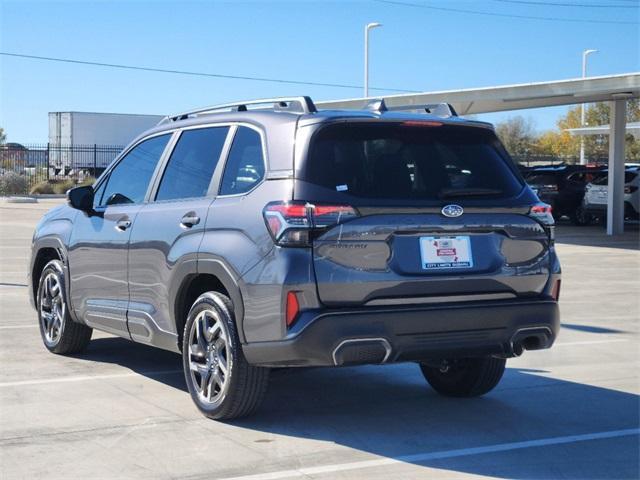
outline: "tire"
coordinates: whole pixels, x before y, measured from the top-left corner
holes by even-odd
[[[73,321],[70,316],[66,298],[66,280],[62,262],[58,260],[52,260],[45,265],[39,280],[37,296],[37,306],[39,326],[42,339],[45,346],[50,352],[57,354],[73,354],[82,352],[90,342],[92,334],[92,328]]]
[[[587,212],[581,203],[576,209],[570,216],[572,223],[577,226],[586,226],[590,225],[593,221],[593,216]]]
[[[244,357],[236,328],[232,302],[228,297],[216,292],[207,292],[199,297],[194,303],[189,312],[184,331],[182,349],[183,365],[187,386],[194,403],[203,414],[211,419],[226,420],[247,416],[255,412],[265,397],[269,378],[269,369],[250,365]]]
[[[483,395],[489,392],[498,384],[502,377],[505,369],[506,359],[491,357],[482,357],[478,358],[469,358],[450,360],[445,368],[420,363],[420,367],[424,376],[433,389],[440,394],[453,397],[475,397]]]

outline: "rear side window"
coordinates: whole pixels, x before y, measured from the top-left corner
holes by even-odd
[[[158,189],[156,200],[167,200],[198,197],[206,196],[213,173],[217,164],[225,142],[229,127],[215,127],[209,128],[186,130],[182,132],[167,164]]]
[[[554,185],[558,183],[558,179],[555,175],[551,174],[539,173],[530,173],[525,176],[527,183],[534,185]]]
[[[100,200],[100,205],[107,205],[133,203],[139,203],[143,201],[151,178],[158,162],[168,142],[171,135],[167,134],[150,138],[142,142],[129,151],[114,168],[109,175]],[[101,185],[97,191],[103,190]]]
[[[220,195],[230,195],[246,193],[250,190],[262,180],[265,172],[263,151],[262,146],[261,137],[259,133],[251,128],[241,126],[237,129],[227,161],[220,189]]]
[[[325,127],[312,138],[309,155],[301,173],[301,179],[329,189],[356,197],[407,200],[433,200],[450,198],[505,197],[515,196],[523,188],[519,178],[502,155],[503,149],[492,131],[474,127],[439,126],[403,123],[379,125],[350,123]]]

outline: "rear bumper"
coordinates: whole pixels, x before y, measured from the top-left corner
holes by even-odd
[[[550,348],[558,334],[560,323],[557,301],[549,300],[506,300],[469,303],[443,304],[428,306],[359,308],[305,312],[296,325],[303,325],[283,341],[250,343],[243,346],[245,356],[250,364],[268,366],[325,366],[370,363],[379,363],[487,355],[513,356],[519,354],[523,345],[527,349]]]

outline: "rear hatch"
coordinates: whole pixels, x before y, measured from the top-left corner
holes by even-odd
[[[605,174],[596,179],[591,183],[587,185],[585,195],[585,202],[588,204],[603,205],[607,205],[608,193],[608,176]]]
[[[381,122],[345,122],[321,127],[312,135],[307,153],[296,171],[294,200],[343,213],[346,220],[317,231],[312,241],[314,264],[319,296],[325,305],[384,305],[509,298],[540,295],[548,279],[550,232],[539,219],[530,216],[530,209],[538,200],[527,187],[493,132],[487,128],[427,121]],[[543,211],[542,220],[548,220],[548,211]]]

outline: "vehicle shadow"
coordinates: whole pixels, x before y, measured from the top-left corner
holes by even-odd
[[[574,324],[562,323],[561,327],[567,329],[584,332],[602,334],[616,334],[629,333],[622,330],[603,327],[587,325]]]
[[[525,479],[557,477],[568,478],[638,478],[640,474],[640,443],[637,435],[484,454],[436,455],[428,459],[416,460],[406,456],[534,440],[638,428],[640,421],[640,397],[636,394],[546,377],[550,373],[543,370],[508,368],[500,385],[485,397],[474,399],[443,398],[429,388],[415,364],[345,368],[283,369],[273,371],[267,398],[257,414],[249,418],[226,422],[236,427],[264,433],[256,442],[271,443],[278,449],[279,436],[327,441],[357,451],[448,471],[504,478]],[[159,371],[181,369],[180,356],[118,339],[96,339],[82,358],[121,365],[186,393],[182,374],[152,374]],[[299,463],[306,466],[340,462],[301,448]],[[355,459],[371,460],[371,456],[356,455]],[[354,461],[354,455],[350,455],[344,462]]]

